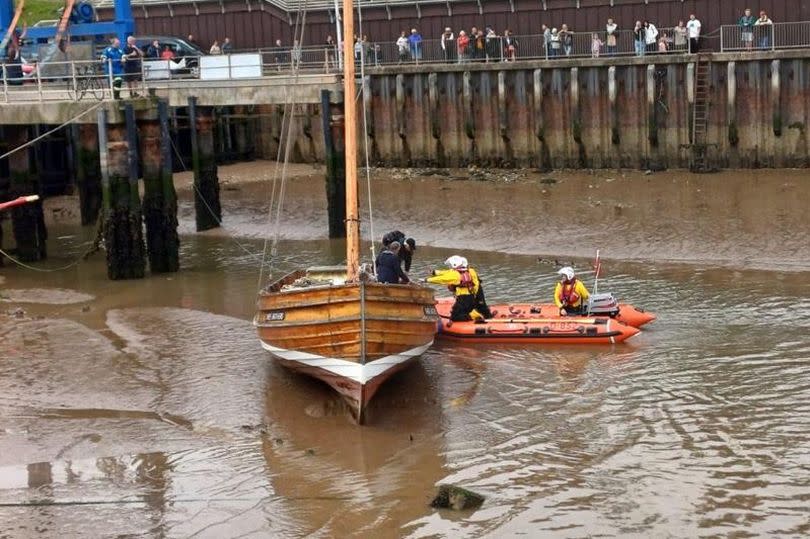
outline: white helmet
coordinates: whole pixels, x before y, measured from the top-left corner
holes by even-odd
[[[561,268],[557,273],[560,275],[564,276],[565,279],[570,281],[570,280],[574,279],[575,275],[575,273],[572,267],[568,266]]]
[[[456,255],[454,255],[445,260],[445,265],[452,269],[458,269],[463,268],[467,266],[467,260],[463,257]]]

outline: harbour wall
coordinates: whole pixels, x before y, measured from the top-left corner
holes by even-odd
[[[637,58],[607,58],[510,63],[387,67],[368,69],[362,83],[368,90],[362,104],[366,107],[370,163],[377,166],[461,167],[465,166],[561,168],[689,168],[695,99],[703,99],[695,87],[695,56],[674,55]],[[714,168],[805,167],[810,163],[810,143],[806,132],[810,109],[810,51],[794,51],[777,53],[717,54],[703,55],[711,63],[706,91],[707,152]],[[323,144],[319,104],[306,104],[296,107],[293,158],[299,161],[323,161]],[[282,106],[256,107],[261,113],[257,148],[261,157],[274,159],[278,153]]]

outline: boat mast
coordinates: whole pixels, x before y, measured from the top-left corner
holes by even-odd
[[[357,154],[357,109],[355,97],[356,90],[354,53],[353,0],[343,0],[344,101],[345,139],[346,214],[347,244],[347,280],[352,281],[357,280],[359,268],[359,249],[360,235],[358,205]]]

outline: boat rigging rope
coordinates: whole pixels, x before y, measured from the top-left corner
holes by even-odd
[[[18,147],[11,150],[0,156],[0,161],[12,155],[17,152],[30,146],[72,123],[81,117],[95,110],[104,104],[104,102],[98,102],[86,110],[75,116],[58,126],[29,141]]]
[[[257,289],[261,290],[264,277],[264,271],[267,257],[268,245],[270,245],[270,260],[268,266],[268,275],[272,275],[273,265],[275,261],[280,234],[280,222],[286,188],[287,174],[287,167],[292,146],[293,120],[295,106],[293,102],[294,90],[297,86],[299,79],[302,56],[303,39],[305,26],[308,0],[304,1],[303,5],[299,4],[299,8],[296,17],[293,36],[293,47],[291,51],[291,64],[293,76],[293,84],[286,87],[287,91],[279,136],[279,144],[271,187],[267,218],[268,223],[272,220],[274,205],[276,210],[272,242],[265,236],[257,285]],[[279,166],[284,149],[283,164]],[[297,55],[295,45],[296,40],[298,44]]]
[[[363,142],[368,205],[369,219],[369,231],[372,266],[374,272],[376,275],[376,258],[375,247],[376,237],[374,229],[374,225],[370,171],[368,141],[368,125],[366,101],[367,101],[365,79],[366,50],[362,47],[360,73],[362,82],[358,91],[356,99],[362,99],[363,137]],[[359,1],[357,5],[358,15],[358,33],[360,40],[364,38],[362,22],[362,6]],[[375,50],[375,59],[377,53]]]

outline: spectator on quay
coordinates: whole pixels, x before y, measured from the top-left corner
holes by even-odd
[[[591,47],[592,57],[596,58],[600,57],[600,53],[602,48],[604,44],[597,33],[592,33],[592,43]]]
[[[636,21],[635,26],[633,32],[634,36],[635,52],[636,56],[645,56],[646,47],[645,28],[640,21]]]
[[[291,54],[291,61],[294,66],[300,64],[302,59],[302,49],[298,40],[294,40],[292,49]]]
[[[367,35],[363,35],[361,40],[362,56],[363,60],[366,65],[371,64],[373,60],[371,52],[372,52],[372,47]]]
[[[657,46],[658,46],[658,53],[666,53],[669,51],[670,39],[666,33],[662,33],[659,38]]]
[[[400,37],[396,41],[396,45],[398,49],[399,63],[407,62],[410,56],[410,43],[405,31],[401,31]]]
[[[419,62],[422,58],[422,37],[420,33],[414,28],[411,30],[411,34],[408,39],[410,47],[411,56],[414,61]]]
[[[456,41],[458,61],[460,63],[465,63],[467,60],[469,52],[470,39],[464,30],[461,30]]]
[[[231,54],[233,47],[229,37],[225,37],[223,42],[221,46],[221,50],[222,54]]]
[[[551,29],[547,25],[543,24],[541,26],[541,31],[543,38],[543,47],[544,47],[543,51],[546,57],[550,56],[551,31]]]
[[[455,36],[450,27],[446,27],[442,34],[440,44],[441,42],[442,55],[445,62],[449,62],[453,61],[454,57],[455,41]]]
[[[175,55],[174,51],[172,49],[169,45],[165,45],[163,49],[163,51],[160,56],[161,59],[166,60],[170,60],[174,59]]]
[[[122,83],[122,78],[124,74],[124,62],[123,58],[124,52],[121,48],[121,44],[119,38],[112,38],[110,46],[105,48],[102,54],[104,61],[105,73],[113,79],[113,99],[120,99],[120,90]]]
[[[485,46],[487,61],[496,61],[501,60],[500,41],[500,37],[498,37],[495,31],[491,27],[487,27],[485,41]]]
[[[138,81],[142,80],[141,63],[142,52],[137,46],[134,36],[128,36],[126,44],[123,50],[123,57],[126,79],[130,97],[137,97],[138,95],[135,91]]]
[[[281,39],[277,39],[275,42],[274,51],[274,58],[278,71],[281,71],[282,65],[285,59],[284,58],[285,52],[282,43]]]
[[[335,61],[336,45],[331,35],[327,35],[324,46],[326,69],[329,70],[330,66],[335,67],[337,65]]]
[[[683,51],[687,49],[687,30],[683,20],[680,20],[677,26],[673,29],[674,37],[674,48],[679,51]]]
[[[573,33],[566,24],[562,24],[559,34],[562,45],[563,50],[566,56],[571,56],[573,51]]]
[[[612,18],[608,18],[606,26],[606,40],[605,42],[607,55],[611,56],[617,53],[617,48],[618,44],[617,35],[618,27]]]
[[[689,42],[689,53],[694,54],[698,52],[699,48],[699,42],[701,31],[701,24],[694,14],[691,14],[689,22],[686,25]]]
[[[643,25],[645,30],[645,44],[647,53],[656,53],[658,48],[657,44],[659,33],[657,29],[654,24],[648,21],[644,21]]]
[[[361,64],[365,63],[365,53],[363,44],[361,40],[355,35],[354,42],[354,55],[356,64]]]
[[[480,29],[476,31],[474,42],[474,58],[478,61],[485,61],[486,57],[485,44],[485,36],[484,31]]]
[[[759,41],[759,48],[766,49],[770,48],[771,38],[773,30],[773,23],[764,10],[760,11],[760,16],[755,23],[755,27],[758,27]]]
[[[508,61],[515,61],[517,52],[518,44],[518,40],[514,37],[512,35],[510,30],[506,29],[504,32],[504,36],[503,40],[504,44],[505,60]]]
[[[562,48],[561,40],[558,29],[554,27],[551,31],[549,57],[553,58],[557,57],[561,55],[561,46]]]
[[[752,14],[751,9],[746,8],[742,17],[738,21],[738,26],[740,27],[741,35],[741,41],[747,51],[751,51],[753,46],[753,38],[754,28],[756,21]]]
[[[161,54],[160,47],[158,40],[153,40],[146,50],[145,54],[145,58],[152,59],[159,59]]]
[[[199,49],[199,46],[196,41],[193,35],[194,34],[189,33],[187,38],[187,42],[194,46],[198,47]]]
[[[214,40],[213,44],[212,45],[209,50],[209,54],[212,55],[221,55],[222,51],[220,46],[218,40]]]

